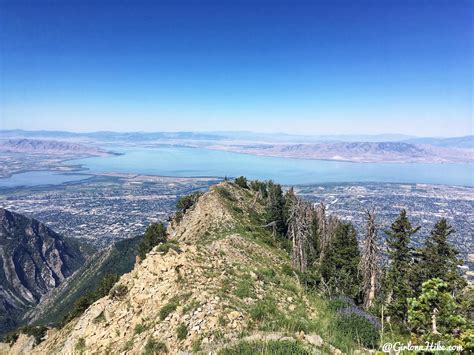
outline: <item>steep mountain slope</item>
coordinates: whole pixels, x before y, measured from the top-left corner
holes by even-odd
[[[29,307],[38,303],[44,295],[54,288],[58,286],[77,269],[84,263],[84,258],[77,244],[66,241],[59,235],[44,225],[37,221],[16,213],[0,208],[0,321],[0,333],[7,331],[16,325],[19,315]]]
[[[75,302],[82,296],[94,290],[103,278],[108,274],[122,275],[132,270],[135,263],[139,244],[142,239],[142,235],[137,237],[123,240],[115,243],[109,247],[97,252],[79,269],[70,277],[63,282],[59,287],[52,290],[45,296],[41,303],[29,311],[24,317],[29,323],[45,325],[56,325],[60,324],[73,307]]]
[[[57,331],[50,331],[46,340],[29,352],[38,354],[109,353],[154,353],[166,348],[171,354],[180,351],[215,351],[242,341],[285,341],[306,348],[337,352],[332,346],[351,343],[351,339],[343,339],[327,327],[331,320],[324,301],[301,287],[296,274],[291,270],[289,257],[262,225],[263,208],[256,195],[231,183],[221,183],[202,196],[194,207],[186,213],[179,224],[173,222],[168,231],[173,243],[156,247],[130,273],[123,275],[107,297],[98,300],[79,317]],[[21,344],[15,344],[10,353],[21,353]]]

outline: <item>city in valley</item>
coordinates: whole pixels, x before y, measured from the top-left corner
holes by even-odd
[[[0,207],[36,218],[61,234],[87,240],[91,243],[100,246],[108,245],[113,241],[132,237],[142,234],[150,223],[167,220],[170,215],[174,213],[176,203],[179,197],[197,190],[203,190],[222,180],[218,178],[185,178],[150,176],[131,174],[100,174],[85,180],[54,185],[0,189]],[[380,238],[385,239],[385,231],[395,219],[401,209],[406,209],[413,225],[422,227],[413,237],[415,246],[419,246],[430,231],[439,217],[446,217],[456,232],[449,237],[460,251],[461,257],[465,260],[464,271],[472,277],[474,243],[474,187],[419,184],[364,183],[339,184],[298,185],[294,188],[297,193],[315,204],[324,203],[329,214],[334,214],[343,220],[352,221],[359,231],[359,238],[364,234],[366,214],[368,208],[375,207]]]

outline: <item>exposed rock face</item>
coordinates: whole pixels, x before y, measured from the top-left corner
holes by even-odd
[[[73,307],[78,298],[96,288],[105,275],[110,274],[121,275],[132,270],[135,263],[138,246],[143,237],[140,236],[119,241],[108,247],[98,251],[87,260],[82,267],[69,277],[58,287],[52,290],[44,296],[40,304],[27,312],[23,318],[29,322],[38,322],[42,324],[56,324],[60,323]]]
[[[58,286],[84,262],[84,258],[76,246],[67,242],[59,235],[44,225],[37,221],[16,213],[0,208],[0,318],[1,322],[0,333],[7,331],[15,325],[16,319],[26,308],[39,302],[44,294]]]

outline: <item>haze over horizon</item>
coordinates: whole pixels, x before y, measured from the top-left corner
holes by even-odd
[[[443,139],[472,137],[472,134],[466,134],[455,136],[424,136],[396,133],[385,132],[372,134],[366,134],[362,133],[358,134],[352,134],[348,133],[344,134],[315,134],[293,133],[270,131],[265,132],[261,131],[241,130],[182,130],[178,131],[174,130],[163,130],[159,131],[155,130],[73,130],[44,130],[46,129],[31,130],[15,128],[4,129],[0,127],[0,133],[5,133],[17,131],[26,133],[27,134],[34,134],[42,132],[54,134],[55,133],[90,134],[110,133],[113,134],[155,134],[165,133],[174,134],[187,133],[219,135],[230,135],[269,136],[280,136],[317,138],[320,137],[337,137],[341,139],[345,137],[352,138],[351,141],[355,138],[360,137],[370,137],[374,138],[379,137],[383,137],[392,138],[396,140],[401,140],[413,138],[426,138]]]
[[[472,25],[473,3],[469,1],[347,1],[187,1],[121,1],[113,2],[61,1],[3,1],[0,5],[0,129],[133,132],[140,131],[245,131],[310,135],[363,134],[399,134],[442,137],[473,135],[473,42]]]

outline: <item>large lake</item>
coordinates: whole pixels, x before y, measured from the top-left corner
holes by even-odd
[[[368,163],[357,163],[265,157],[211,150],[168,146],[150,148],[136,147],[131,148],[117,147],[106,147],[111,150],[124,154],[117,156],[89,158],[69,161],[73,164],[81,164],[92,173],[112,172],[184,177],[199,176],[235,176],[244,175],[252,179],[272,179],[283,184],[302,184],[336,182],[383,182],[406,183],[425,183],[455,185],[474,186],[474,164],[420,164],[416,163],[400,164]],[[8,187],[24,185],[56,184],[88,177],[79,175],[61,175],[51,172],[28,172],[22,174],[18,174],[6,179],[0,179],[0,187]]]
[[[139,148],[108,147],[108,149],[125,154],[120,156],[91,158],[71,161],[75,164],[82,164],[93,172],[127,172],[143,174],[186,177],[193,176],[237,176],[244,175],[252,179],[272,179],[283,184],[301,184],[335,182],[384,182],[425,183],[474,186],[474,164],[422,164],[414,163],[404,164],[358,163],[312,160],[266,157],[202,149],[164,146],[153,148]]]

